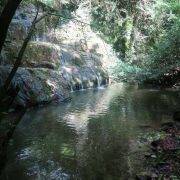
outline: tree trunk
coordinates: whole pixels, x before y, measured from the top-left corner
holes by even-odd
[[[38,10],[37,13],[33,21],[27,36],[24,41],[22,46],[19,52],[14,65],[9,75],[4,84],[4,89],[7,91],[9,87],[14,76],[18,69],[21,64],[23,57],[25,51],[29,41],[30,41],[31,38],[35,30],[36,23],[37,23],[43,19],[47,14],[46,14],[42,16],[37,19],[38,15]]]
[[[22,46],[19,52],[18,57],[17,57],[13,67],[9,75],[8,76],[8,77],[5,82],[4,87],[5,90],[9,90],[8,89],[13,78],[18,69],[18,68],[21,64],[21,61],[23,57],[23,55],[28,44],[29,40],[30,40],[34,30],[31,26],[31,28],[28,34],[28,35],[24,41]]]
[[[21,2],[23,0],[8,0],[8,1],[3,10],[0,17],[0,54],[1,52],[3,47],[7,34],[9,26],[14,15],[16,10]]]

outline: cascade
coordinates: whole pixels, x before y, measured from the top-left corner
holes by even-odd
[[[69,81],[70,89],[71,92],[75,91],[73,89],[73,85],[71,79],[72,81],[72,77],[69,78],[69,74],[66,72],[66,78],[67,76],[66,80]]]
[[[82,79],[81,81],[81,91],[83,91],[84,90],[83,81]]]
[[[35,41],[40,41],[40,39],[39,35],[36,34],[35,37]]]
[[[63,53],[60,55],[60,60],[62,67],[63,73],[62,74],[66,77],[63,77],[67,80],[65,81],[69,81],[70,91],[70,92],[74,92],[72,82],[71,84],[71,79],[73,78],[70,78],[68,73],[65,68],[66,58],[65,54],[66,55],[67,54]]]
[[[91,71],[93,72],[96,77],[97,81],[97,87],[100,87],[100,83],[98,75],[97,75],[91,66],[90,67]]]
[[[98,75],[97,78],[98,87],[102,86],[101,85],[100,80]]]
[[[81,76],[81,88],[82,92],[84,89],[83,82],[83,78],[82,74],[80,74]]]
[[[33,38],[35,38],[35,41],[47,42],[47,38],[46,35],[42,34],[44,35],[37,35]]]
[[[108,79],[104,80],[106,81],[106,85],[110,84],[109,83],[109,80]]]
[[[83,86],[83,82],[81,82],[81,90],[85,89],[84,88]]]
[[[98,75],[96,73],[92,67],[92,65],[93,64],[89,63],[89,66],[91,70],[96,77],[97,81],[97,87],[99,88],[101,86],[101,82]],[[89,62],[91,62],[93,58],[91,54],[88,54],[84,56],[85,58],[89,60]]]
[[[73,87],[70,82],[70,86],[71,92],[75,92],[73,91]]]

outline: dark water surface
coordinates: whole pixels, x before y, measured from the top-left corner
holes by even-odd
[[[164,91],[149,89],[140,89],[136,86],[129,86],[120,84],[116,84],[104,89],[90,90],[72,93],[72,101],[59,105],[51,105],[44,107],[32,109],[28,111],[16,129],[8,148],[8,161],[1,177],[4,180],[47,180],[64,180],[68,179],[87,180],[124,180],[133,179],[134,174],[142,168],[142,158],[139,157],[140,149],[138,148],[137,137],[146,131],[143,127],[150,126],[154,128],[158,127],[163,121],[172,121],[172,113],[180,107],[180,92],[169,90]]]

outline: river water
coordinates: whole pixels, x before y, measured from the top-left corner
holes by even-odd
[[[27,112],[15,130],[13,137],[9,144],[8,151],[8,161],[0,179],[7,180],[50,180],[48,179],[59,180],[73,179],[82,180],[123,180],[134,179],[134,175],[143,169],[143,157],[141,154],[141,149],[138,143],[138,137],[146,132],[159,127],[162,122],[172,121],[172,113],[180,107],[180,92],[171,90],[161,90],[141,88],[135,85],[132,86],[120,84],[115,84],[105,88],[82,91],[72,93],[72,101],[59,105],[55,104],[32,109]]]

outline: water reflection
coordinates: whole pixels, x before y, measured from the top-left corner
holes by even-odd
[[[17,128],[8,149],[9,156],[7,165],[1,177],[3,180],[26,179],[81,179],[85,180],[108,179],[129,179],[142,168],[140,159],[136,154],[138,151],[138,145],[135,138],[144,131],[139,125],[148,125],[156,127],[163,121],[167,121],[171,120],[171,113],[179,108],[180,102],[180,92],[170,91],[163,91],[147,89],[140,89],[136,86],[127,86],[120,84],[116,84],[105,89],[76,92],[72,94],[73,98],[71,102],[66,103],[59,106],[55,105],[33,109],[26,113],[22,121]]]

